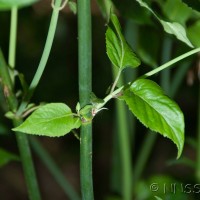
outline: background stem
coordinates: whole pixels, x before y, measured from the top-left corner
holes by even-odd
[[[197,129],[197,138],[198,142],[197,145],[198,143],[197,148],[197,165],[196,176],[198,183],[200,180],[200,83],[199,81],[198,88],[198,114]],[[199,63],[200,65],[200,60]]]
[[[30,199],[33,200],[40,200],[40,194],[37,182],[36,176],[32,159],[31,152],[30,150],[27,136],[23,133],[16,133],[16,137],[20,153],[20,155],[24,172],[26,182]],[[17,100],[12,90],[13,86],[12,87],[12,82],[10,77],[8,68],[4,59],[2,52],[0,50],[0,76],[1,82],[4,92],[4,94],[7,100],[9,108],[13,111],[17,109]],[[14,125],[17,126],[22,122],[21,119],[14,119],[13,122]]]
[[[70,200],[80,200],[80,198],[78,194],[76,192],[72,186],[65,177],[64,175],[56,164],[52,158],[49,154],[43,147],[35,137],[30,137],[30,142],[33,149],[50,172],[53,176],[57,182],[63,190],[67,196],[68,196]]]
[[[15,66],[15,62],[16,48],[16,44],[17,28],[18,12],[18,11],[17,7],[14,6],[13,8],[12,6],[11,13],[10,30],[9,48],[9,53],[8,62],[11,68],[14,68]]]
[[[47,63],[50,53],[52,47],[53,41],[55,35],[57,24],[59,13],[60,10],[59,9],[61,5],[62,1],[63,0],[55,0],[55,5],[53,9],[52,15],[49,28],[47,37],[43,52],[39,65],[31,83],[28,91],[24,98],[24,99],[20,105],[20,106],[17,112],[17,115],[21,115],[26,107],[36,88],[41,78]]]
[[[91,48],[92,44],[91,33],[91,17],[90,0],[77,0],[78,10],[78,41],[79,73],[79,98],[81,107],[85,106],[86,104],[90,103],[90,96],[92,89],[92,66],[91,62],[92,58],[92,52]],[[82,200],[94,200],[93,190],[92,169],[92,126],[91,121],[82,125],[80,131],[80,164],[81,184]]]
[[[120,173],[121,175],[121,187],[122,195],[124,200],[131,200],[132,198],[132,169],[131,162],[132,164],[131,153],[131,149],[130,134],[128,126],[128,121],[126,109],[126,105],[122,102],[120,101],[116,101],[116,127],[117,133],[118,134],[113,137],[118,137],[118,139],[113,141],[118,142],[118,146],[119,150],[115,149],[120,152],[120,163],[118,163],[121,167]],[[113,71],[113,76],[115,80],[119,73],[115,67],[112,67]],[[120,86],[123,84],[123,79],[121,76],[118,82]]]

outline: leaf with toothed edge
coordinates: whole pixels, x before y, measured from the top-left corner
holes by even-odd
[[[184,117],[179,107],[175,102],[165,95],[159,85],[154,82],[150,80],[144,79],[139,79],[134,82],[127,88],[125,89],[123,94],[121,98],[125,101],[131,111],[139,120],[142,123],[147,127],[152,130],[159,133],[164,136],[172,140],[176,145],[178,149],[178,153],[177,158],[179,158],[182,152],[184,143]]]
[[[121,27],[119,22],[117,16],[113,14],[110,15],[111,22],[106,32],[106,46],[107,54],[109,58],[113,65],[117,67],[122,70],[123,69],[127,67],[135,68],[139,66],[141,62],[140,61],[132,50],[131,48],[126,41],[121,31]]]
[[[78,129],[81,125],[81,121],[78,117],[74,117],[74,115],[71,110],[66,104],[60,103],[50,103],[40,107],[35,111],[19,126],[11,130],[16,131],[23,132],[29,134],[44,136],[55,137],[59,137],[64,135],[68,133],[73,129]]]

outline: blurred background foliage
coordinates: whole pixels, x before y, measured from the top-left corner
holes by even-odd
[[[157,196],[164,199],[197,199],[199,194],[179,192],[175,196],[170,190],[167,196],[161,192],[156,194],[150,191],[149,187],[151,183],[168,184],[176,182],[178,184],[194,184],[200,181],[196,175],[197,171],[198,144],[198,128],[199,124],[197,120],[199,116],[198,109],[199,104],[200,55],[198,54],[182,61],[173,68],[151,78],[160,83],[167,94],[176,100],[184,113],[186,126],[185,130],[186,141],[182,157],[176,161],[176,149],[174,144],[160,136],[155,136],[133,118],[127,109],[132,157],[133,172],[134,180],[133,189],[134,199],[140,200],[153,199]],[[190,50],[185,44],[177,40],[174,36],[165,34],[162,27],[152,14],[133,0],[112,0],[113,4],[120,18],[123,30],[126,38],[142,61],[142,65],[137,71],[127,70],[123,73],[125,82],[131,81],[146,72],[177,56]],[[45,72],[32,100],[33,103],[46,102],[64,102],[74,109],[78,98],[77,20],[77,16],[65,8],[61,13],[53,46]],[[116,115],[114,102],[107,104],[108,110],[100,112],[95,118],[93,124],[94,128],[93,139],[93,166],[95,199],[117,200],[121,199],[121,175],[121,162],[119,150],[118,128],[116,122]],[[26,81],[30,83],[38,64],[44,45],[49,24],[51,8],[49,0],[41,0],[32,6],[20,9],[18,26],[17,47],[16,68],[19,72],[24,74]],[[7,107],[1,90],[0,93],[1,108],[0,113],[0,152],[0,167],[0,188],[1,200],[27,199],[27,193],[21,167],[18,156],[18,150],[13,132],[10,131],[11,123],[3,116]],[[104,97],[106,91],[112,83],[112,75],[111,66],[106,54],[105,43],[106,19],[105,0],[92,1],[93,77],[93,90],[98,97]],[[200,47],[200,1],[194,0],[145,0],[164,21],[178,22],[186,28],[187,34],[194,46]],[[38,137],[42,144],[54,159],[68,179],[78,192],[80,192],[79,181],[79,141],[71,134],[70,134],[61,138]],[[43,199],[68,199],[53,178],[35,152],[33,152],[35,164],[42,193]],[[10,11],[0,11],[0,45],[7,59],[8,49],[10,16]],[[19,91],[21,86],[19,80],[16,80],[15,92]],[[140,152],[151,143],[146,154]],[[141,158],[144,158],[143,165],[137,166],[138,162],[142,163]],[[14,153],[9,156],[9,152]],[[4,157],[8,159],[3,161]],[[8,162],[14,160],[16,162]]]

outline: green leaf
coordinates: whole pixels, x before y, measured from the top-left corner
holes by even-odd
[[[190,41],[187,37],[185,29],[182,25],[176,22],[171,22],[173,23],[165,21],[159,18],[155,12],[146,4],[148,3],[146,3],[141,0],[135,0],[143,7],[144,7],[150,11],[156,18],[161,24],[163,27],[165,31],[166,32],[170,34],[172,34],[176,36],[177,38],[178,39],[186,44],[191,47],[193,47],[192,43]]]
[[[32,4],[33,4],[39,1],[40,0],[0,0],[0,10],[10,10],[11,8],[17,6],[15,7],[19,7],[30,6]]]
[[[81,126],[81,120],[78,118],[73,116],[73,114],[70,108],[66,105],[62,103],[50,103],[40,107],[35,111],[26,119],[24,123],[23,123],[19,126],[11,130],[22,132],[29,134],[45,136],[56,137],[62,136],[68,133],[73,129],[78,128]]]
[[[122,96],[129,108],[136,117],[147,127],[156,132],[158,132],[162,135],[172,140],[176,145],[178,149],[178,154],[177,158],[179,158],[182,152],[184,143],[184,117],[180,109],[176,103],[164,94],[161,88],[154,82],[150,80],[142,79],[138,79],[127,88]]]
[[[71,11],[75,14],[77,14],[77,6],[76,2],[72,1],[69,1],[68,4]]]
[[[139,66],[140,65],[140,61],[127,43],[124,37],[121,32],[121,27],[116,15],[112,14],[111,15],[111,25],[113,26],[109,26],[106,32],[106,47],[108,56],[113,65],[121,69],[121,70],[127,67],[131,67],[134,68]]]
[[[157,199],[155,200],[164,200],[160,198],[161,197],[155,196],[153,196]]]
[[[198,20],[198,21],[191,25],[188,29],[188,35],[190,39],[196,47],[200,47],[200,38],[199,40],[200,32],[200,20]]]
[[[103,14],[103,17],[107,19],[108,21],[110,17],[110,13],[113,8],[113,4],[111,0],[97,0],[97,3],[100,9],[102,14]]]
[[[0,167],[1,167],[7,164],[11,161],[19,161],[20,160],[18,156],[5,150],[0,148]]]
[[[181,0],[188,5],[188,6],[197,11],[200,11],[200,1],[198,0]]]
[[[192,9],[186,5],[186,4],[181,1],[183,0],[166,0],[162,7],[163,12],[171,21],[175,21],[180,23],[184,25],[189,18],[192,13]]]

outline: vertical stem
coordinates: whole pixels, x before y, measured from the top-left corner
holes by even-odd
[[[16,44],[17,28],[18,12],[18,10],[16,6],[14,6],[13,8],[12,6],[11,13],[10,32],[9,47],[9,53],[8,62],[11,68],[14,68],[15,66],[15,62],[16,48]]]
[[[20,132],[16,132],[16,137],[20,154],[23,169],[27,186],[28,190],[29,198],[31,200],[40,200],[41,198],[39,189],[37,179],[33,162],[31,152],[28,138],[26,134]],[[14,126],[18,126],[24,121],[20,120],[13,120],[13,121]]]
[[[72,186],[61,171],[52,158],[49,154],[43,147],[35,137],[31,137],[30,140],[30,142],[34,150],[40,158],[42,162],[46,165],[47,168],[54,177],[57,182],[63,190],[65,193],[70,199],[71,200],[80,200],[79,196],[78,195]]]
[[[35,172],[33,164],[29,145],[27,136],[25,134],[21,133],[16,133],[16,137],[20,153],[23,168],[26,182],[27,184],[28,189],[29,197],[31,200],[40,200],[40,194],[38,186]],[[12,90],[13,86],[12,87],[12,82],[9,73],[8,68],[4,59],[2,52],[0,50],[0,78],[1,82],[4,92],[4,94],[7,100],[10,110],[13,111],[17,109],[17,100]],[[13,123],[16,127],[17,126],[22,122],[20,118],[19,120],[15,119],[14,118]]]
[[[197,137],[198,141],[197,150],[197,162],[196,175],[197,181],[200,181],[200,81],[199,79],[198,92],[198,111],[197,115],[198,114],[197,129]],[[199,63],[198,61],[199,66],[197,67],[200,67],[200,57],[199,59]]]
[[[91,17],[90,0],[77,0],[78,10],[78,33],[79,67],[79,96],[81,108],[90,102],[90,96],[92,89],[92,68],[91,59],[92,54],[91,23]],[[81,126],[80,139],[80,164],[81,184],[82,200],[94,200],[93,190],[92,169],[92,126],[91,122],[87,122]]]
[[[50,23],[47,37],[43,52],[41,59],[36,72],[30,85],[27,93],[24,98],[24,99],[21,103],[17,112],[17,116],[18,115],[22,114],[33,94],[41,78],[47,63],[50,53],[52,47],[53,41],[55,35],[57,24],[59,14],[60,10],[60,5],[61,7],[62,0],[55,0],[54,6],[52,14]]]
[[[119,142],[118,146],[119,146],[120,159],[121,163],[120,162],[122,169],[121,168],[122,190],[122,195],[124,200],[131,200],[132,198],[132,171],[131,160],[132,162],[131,155],[131,149],[130,134],[127,122],[128,121],[127,117],[126,108],[124,102],[117,101],[116,104],[116,121],[118,141]],[[113,77],[118,77],[119,72],[118,74],[117,69],[113,67]],[[122,77],[120,77],[119,82],[120,85],[122,85],[123,81]]]
[[[170,58],[171,57],[172,43],[171,39],[167,37],[165,37],[163,43],[162,61],[162,63],[163,63],[167,62]],[[168,94],[170,91],[170,69],[168,68],[164,70],[161,73],[161,78],[160,83],[162,87],[165,91]]]

